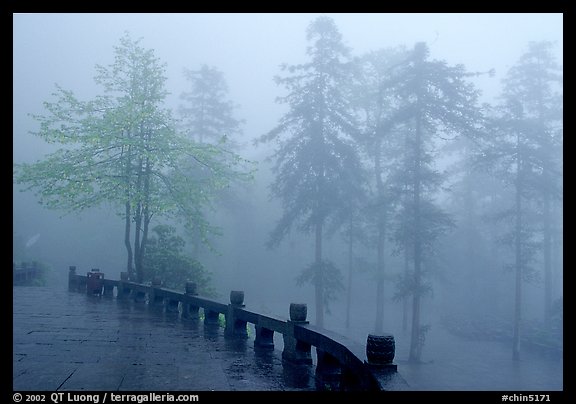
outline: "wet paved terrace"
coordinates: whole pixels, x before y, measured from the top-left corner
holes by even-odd
[[[256,352],[253,348],[253,338],[225,340],[221,326],[204,326],[203,320],[181,320],[176,314],[166,313],[152,306],[134,301],[93,296],[50,287],[13,287],[13,390],[27,390],[60,391],[64,390],[155,391],[220,391],[313,390],[314,380],[312,373],[301,375],[282,365],[281,352]]]

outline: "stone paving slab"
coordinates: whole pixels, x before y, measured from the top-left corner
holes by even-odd
[[[281,353],[277,351],[264,354],[253,351],[253,339],[231,340],[224,338],[222,329],[218,327],[205,327],[201,320],[184,320],[144,304],[104,297],[98,297],[47,287],[13,287],[13,389],[19,391],[27,390],[54,391],[66,390],[123,391],[174,391],[299,390],[313,390],[314,380],[310,377],[299,378],[301,384],[293,384],[294,376],[282,366]]]

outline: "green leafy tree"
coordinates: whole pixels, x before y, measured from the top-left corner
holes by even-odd
[[[90,101],[81,101],[70,91],[57,87],[56,102],[46,102],[47,115],[33,116],[40,122],[40,130],[34,133],[48,142],[63,145],[59,150],[32,164],[16,164],[14,181],[25,186],[23,190],[34,190],[43,204],[50,208],[63,210],[68,212],[79,211],[106,203],[116,207],[125,224],[124,242],[127,252],[127,270],[133,279],[142,282],[145,251],[147,244],[149,227],[153,217],[178,218],[187,226],[203,224],[202,231],[209,231],[201,211],[211,200],[215,192],[240,175],[236,170],[243,160],[232,153],[225,153],[216,146],[198,144],[178,135],[170,112],[162,107],[166,96],[164,67],[152,51],[140,47],[140,40],[133,40],[126,33],[115,48],[115,60],[109,67],[97,66],[96,83],[103,87],[104,94]],[[196,180],[186,174],[193,170],[209,173]]]
[[[180,125],[187,138],[192,140],[199,144],[214,145],[227,153],[239,148],[238,138],[242,135],[241,125],[245,122],[234,117],[234,110],[238,107],[227,99],[229,91],[223,73],[213,66],[203,65],[197,70],[184,69],[184,74],[190,85],[190,91],[180,93],[181,103],[178,110],[181,121]],[[194,257],[199,258],[200,250],[205,232],[202,231],[203,223],[198,223],[191,231],[194,249]],[[215,199],[219,201],[233,201],[232,205],[236,202],[234,196],[229,188],[224,188]],[[187,174],[196,181],[202,180],[211,175],[209,172],[203,172],[199,170],[193,170]]]
[[[144,281],[150,281],[156,276],[160,277],[167,287],[181,290],[185,282],[190,280],[196,283],[200,294],[207,296],[214,296],[215,293],[212,287],[210,274],[206,270],[201,263],[185,255],[184,252],[185,243],[184,239],[176,234],[176,230],[173,226],[165,225],[157,225],[152,230],[154,234],[149,240],[146,255],[144,271]]]
[[[179,108],[179,112],[184,130],[190,138],[194,139],[199,143],[226,144],[230,147],[238,146],[236,137],[242,134],[241,126],[244,121],[234,118],[235,105],[227,99],[229,91],[223,73],[213,66],[203,65],[197,70],[185,69],[185,76],[191,85],[190,91],[181,93],[180,97],[183,102]]]
[[[315,258],[311,268],[316,272],[314,276],[303,276],[314,283],[315,290],[316,324],[322,327],[328,286],[324,270],[334,266],[323,258],[323,241],[326,223],[337,216],[339,211],[346,208],[349,197],[358,194],[358,187],[362,183],[360,162],[352,142],[345,135],[354,132],[355,124],[344,90],[346,81],[350,76],[348,49],[343,45],[341,36],[333,20],[327,17],[319,17],[310,24],[307,31],[309,62],[291,66],[283,65],[282,69],[291,74],[285,77],[277,77],[276,82],[286,87],[288,95],[279,98],[280,102],[287,104],[290,109],[281,119],[278,126],[259,139],[263,142],[276,141],[278,146],[274,155],[276,162],[275,168],[276,178],[271,187],[273,195],[282,199],[284,212],[272,234],[269,246],[276,246],[296,223],[299,231],[315,234]]]

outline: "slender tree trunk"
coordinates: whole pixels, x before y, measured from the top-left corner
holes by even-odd
[[[516,184],[515,207],[516,214],[515,233],[515,305],[514,318],[513,341],[513,360],[520,360],[520,337],[522,293],[522,250],[521,246],[522,240],[522,199],[521,195],[522,187],[522,160],[520,156],[520,135],[517,135],[517,163]]]
[[[465,227],[466,231],[465,241],[466,245],[465,249],[467,270],[469,271],[467,290],[465,290],[471,309],[471,315],[477,315],[481,309],[479,284],[478,267],[475,257],[475,248],[474,235],[476,228],[474,225],[474,212],[475,208],[472,187],[472,174],[471,169],[467,166],[464,179],[464,202],[466,223]],[[465,148],[465,157],[468,162],[472,158],[469,147]]]
[[[134,249],[134,255],[135,269],[137,282],[141,283],[144,281],[143,276],[141,265],[140,236],[141,238],[142,208],[141,204],[139,201],[136,208],[135,217],[135,226]]]
[[[544,269],[544,319],[546,328],[550,330],[551,324],[552,292],[552,274],[551,251],[551,197],[550,190],[552,186],[550,183],[551,179],[547,160],[543,166],[543,178],[544,182],[543,195],[543,247]],[[537,90],[538,122],[540,130],[545,133],[544,103],[542,91],[544,87],[541,80],[541,76],[538,76],[537,85]],[[552,148],[548,136],[543,135],[543,147],[545,155],[549,157]]]
[[[408,328],[408,319],[409,303],[408,298],[407,296],[403,296],[402,301],[403,305],[402,328],[403,332],[406,332]],[[406,277],[409,275],[409,257],[407,249],[405,249],[404,252],[404,273]]]
[[[544,311],[545,325],[548,330],[551,326],[552,296],[552,262],[551,253],[552,249],[551,222],[551,204],[549,191],[545,193],[544,200],[544,235],[543,239],[544,267],[544,272],[545,282],[544,289],[545,304]],[[549,182],[548,175],[545,175],[545,180]],[[549,186],[547,182],[545,186]]]
[[[410,257],[409,251],[410,239],[407,231],[405,231],[404,238],[404,274],[407,279],[410,274],[410,267],[409,263]],[[409,297],[405,293],[402,299],[403,303],[403,320],[402,325],[404,333],[408,330],[409,302]],[[404,185],[403,202],[406,210],[408,209],[410,198],[410,179],[406,177]],[[408,131],[406,131],[404,148],[407,152],[410,147],[410,136]],[[408,218],[406,214],[403,220],[403,226],[408,227]],[[409,172],[408,159],[406,159],[406,172]]]
[[[142,238],[140,248],[140,263],[139,263],[142,273],[144,272],[146,249],[148,237],[149,228],[149,224],[153,215],[149,212],[150,192],[151,166],[148,158],[147,157],[146,162],[146,172],[144,188],[144,197],[145,195],[143,214],[143,220],[144,222],[143,227]]]
[[[130,190],[131,172],[131,166],[132,162],[131,155],[131,146],[127,146],[126,155],[126,167],[125,178],[126,182],[125,187],[125,229],[124,242],[127,253],[127,265],[126,270],[130,279],[135,279],[133,264],[133,252],[130,238],[131,236],[131,194]],[[125,134],[129,137],[129,133]],[[124,154],[124,149],[121,153]]]
[[[563,260],[562,247],[563,240],[562,236],[560,214],[561,214],[562,206],[559,202],[553,203],[551,209],[551,235],[552,233],[551,242],[552,257],[551,262],[551,287],[555,296],[561,294],[561,289],[559,280],[562,276]]]
[[[413,193],[414,225],[413,229],[414,245],[414,275],[413,284],[414,286],[412,306],[412,324],[409,360],[417,362],[421,360],[420,325],[420,302],[421,298],[420,293],[422,256],[421,245],[421,208],[420,204],[421,194],[421,180],[420,175],[421,165],[421,154],[422,140],[420,115],[418,112],[416,116],[415,135],[415,141],[414,146],[415,150],[414,163],[414,188]]]
[[[351,207],[350,214],[350,221],[349,226],[350,232],[348,242],[348,285],[347,290],[346,313],[346,328],[350,328],[351,295],[352,297],[352,284],[353,262],[354,223],[353,211]]]
[[[375,146],[375,154],[374,159],[376,182],[377,189],[378,229],[377,254],[377,271],[376,309],[375,330],[376,334],[381,334],[383,331],[384,307],[384,283],[385,261],[384,257],[385,241],[386,234],[385,233],[385,214],[384,193],[382,179],[380,155],[381,153],[381,143],[378,139]]]
[[[321,221],[316,224],[315,233],[315,268],[316,272],[315,281],[315,294],[316,316],[316,324],[319,328],[324,326],[324,278],[322,260],[322,237],[323,225]]]
[[[130,237],[131,229],[131,213],[130,202],[126,200],[125,205],[125,233],[124,242],[127,252],[127,267],[126,271],[128,272],[130,278],[134,280],[133,263],[133,254]]]
[[[135,217],[135,227],[134,250],[135,262],[136,276],[137,282],[141,283],[144,281],[143,276],[143,272],[141,266],[141,260],[140,241],[141,237],[142,225],[142,194],[141,190],[142,184],[142,175],[143,177],[142,168],[143,164],[140,158],[138,166],[138,173],[136,186],[136,190],[138,201],[136,206]]]

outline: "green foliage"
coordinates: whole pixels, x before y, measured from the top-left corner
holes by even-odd
[[[502,222],[507,228],[499,238],[500,242],[512,251],[518,246],[517,255],[513,264],[505,265],[506,269],[515,269],[521,272],[523,280],[536,281],[541,277],[533,265],[544,247],[540,235],[545,227],[546,209],[543,201],[557,200],[561,198],[561,136],[562,119],[561,70],[551,56],[551,42],[530,43],[528,50],[510,70],[505,78],[501,104],[489,110],[488,132],[481,140],[481,147],[476,158],[485,163],[480,167],[487,170],[517,196],[515,204],[502,207],[492,215],[493,219]]]
[[[324,304],[333,297],[332,288],[341,282],[321,274],[312,275],[311,270],[322,271],[322,242],[326,228],[331,222],[338,224],[331,229],[333,233],[347,215],[352,201],[362,193],[363,172],[359,157],[351,136],[357,130],[355,120],[347,94],[347,85],[352,73],[348,48],[343,44],[341,36],[333,20],[328,17],[319,17],[311,22],[307,30],[307,39],[310,44],[307,49],[308,63],[280,67],[289,75],[275,78],[276,83],[285,87],[288,93],[276,100],[289,106],[289,111],[283,115],[276,127],[258,139],[259,142],[276,142],[274,171],[276,176],[270,187],[272,195],[282,200],[283,214],[272,232],[267,244],[269,248],[276,247],[294,227],[302,233],[315,233],[315,265],[306,269],[304,277],[314,283],[316,290],[316,321],[319,326],[323,325]]]
[[[229,185],[230,181],[247,177],[242,167],[248,162],[239,156],[216,145],[197,143],[178,133],[170,111],[163,108],[165,97],[165,66],[154,56],[154,52],[140,47],[140,40],[133,40],[126,33],[115,48],[114,62],[106,67],[98,65],[95,80],[104,90],[104,94],[90,101],[79,101],[72,92],[56,86],[55,101],[44,103],[48,114],[32,116],[40,123],[40,130],[34,133],[48,142],[64,145],[59,150],[32,164],[15,164],[14,181],[23,186],[23,191],[33,190],[46,207],[70,212],[79,211],[106,203],[116,208],[118,214],[125,222],[125,243],[128,257],[127,271],[138,280],[142,280],[142,256],[146,248],[148,229],[153,217],[177,218],[188,228],[194,228],[203,241],[213,229],[204,217],[204,210],[209,207],[216,193]]]
[[[166,225],[157,225],[152,230],[155,235],[149,238],[145,255],[144,268],[144,281],[150,281],[156,276],[160,277],[163,281],[166,287],[181,290],[187,281],[191,281],[196,282],[200,294],[206,296],[214,296],[215,292],[211,285],[211,280],[210,275],[202,265],[201,263],[187,256],[183,252],[186,243],[183,238],[177,235],[174,227]]]
[[[341,36],[332,19],[324,16],[311,22],[306,35],[312,43],[307,52],[311,59],[309,63],[291,66],[283,65],[282,69],[291,74],[285,77],[276,77],[276,82],[289,90],[286,96],[278,98],[279,102],[288,104],[290,110],[281,118],[278,126],[260,138],[260,142],[276,141],[278,146],[274,155],[276,162],[274,169],[277,177],[271,187],[272,194],[282,200],[284,212],[271,236],[268,246],[273,247],[279,244],[295,224],[301,232],[310,232],[319,224],[336,217],[339,211],[348,208],[348,199],[362,193],[358,190],[363,181],[360,162],[356,151],[348,135],[355,131],[355,123],[344,89],[351,72],[349,64],[345,63],[350,51],[341,43]]]
[[[314,263],[305,268],[296,279],[296,283],[300,286],[309,283],[313,285],[322,284],[324,288],[324,307],[326,312],[330,314],[329,305],[332,301],[338,300],[338,294],[344,291],[343,277],[340,270],[331,261],[323,260],[320,266]]]
[[[231,101],[226,100],[228,89],[223,73],[213,66],[202,65],[199,70],[193,70],[185,69],[185,76],[191,86],[191,91],[181,93],[180,98],[185,102],[179,106],[179,113],[182,119],[182,125],[188,137],[200,143],[220,144],[226,147],[237,147],[236,137],[242,133],[240,126],[244,122],[234,118],[233,112],[236,107]]]
[[[45,263],[37,261],[22,261],[14,260],[13,262],[17,267],[21,267],[22,264],[26,263],[30,267],[31,265],[35,265],[38,271],[35,277],[25,282],[20,283],[17,285],[32,286],[46,286],[48,273],[52,271],[52,267]]]
[[[398,274],[395,279],[396,283],[396,288],[392,300],[395,302],[400,302],[405,298],[417,294],[420,296],[432,295],[433,291],[431,283],[423,280],[420,278],[416,279],[412,270],[411,272]]]

